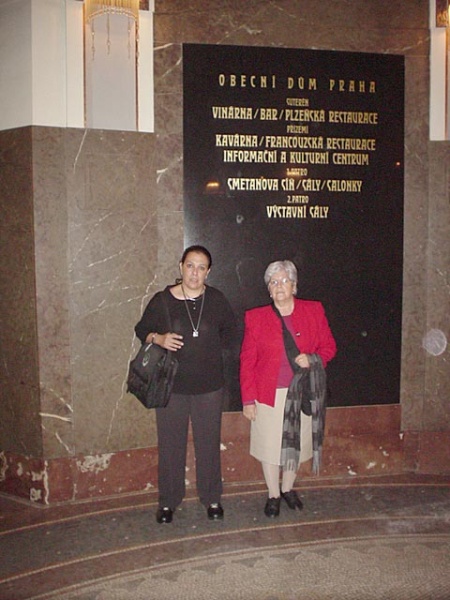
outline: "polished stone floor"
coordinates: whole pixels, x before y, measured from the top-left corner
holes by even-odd
[[[450,600],[450,477],[401,475],[397,476],[337,480],[309,479],[296,487],[304,503],[303,511],[292,511],[283,502],[280,517],[270,520],[262,513],[266,497],[264,487],[259,483],[226,487],[223,499],[224,521],[211,522],[193,494],[178,509],[171,524],[156,524],[156,493],[138,494],[49,507],[37,507],[0,495],[0,600],[42,599],[77,600],[177,599],[230,598],[273,600],[314,599],[410,599]]]

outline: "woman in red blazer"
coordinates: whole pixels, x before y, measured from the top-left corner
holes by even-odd
[[[277,308],[298,349],[298,354],[295,358],[295,364],[304,369],[310,369],[312,360],[320,362],[324,368],[336,353],[336,344],[328,324],[324,309],[320,302],[297,299],[297,271],[293,262],[285,260],[271,263],[265,271],[264,279],[273,303],[247,311],[245,315],[245,328],[240,359],[240,379],[244,416],[251,421],[250,454],[260,460],[268,490],[268,498],[264,511],[269,518],[279,516],[281,496],[290,508],[302,509],[302,504],[293,487],[297,473],[298,464],[294,467],[282,464],[281,455],[285,404],[288,389],[294,374],[285,350],[280,318],[274,310],[273,305]],[[309,460],[312,455],[311,417],[301,414],[301,443],[299,463]],[[282,469],[282,478],[280,491],[280,469]]]

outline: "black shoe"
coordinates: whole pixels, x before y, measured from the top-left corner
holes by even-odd
[[[156,515],[156,519],[157,523],[171,523],[173,518],[173,511],[171,508],[167,507],[159,507]]]
[[[224,518],[224,512],[223,508],[220,503],[213,503],[208,506],[207,511],[207,515],[210,520],[220,520]]]
[[[276,498],[275,497],[271,498],[268,498],[264,510],[265,515],[270,518],[274,518],[279,516],[280,512],[280,497]]]
[[[286,502],[289,507],[289,508],[295,510],[297,507],[299,511],[303,509],[303,504],[299,498],[295,490],[291,490],[287,492],[281,492],[281,496]]]

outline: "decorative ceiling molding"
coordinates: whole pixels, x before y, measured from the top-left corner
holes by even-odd
[[[148,11],[149,9],[149,0],[140,0],[140,3],[139,10],[144,10]],[[82,2],[85,0],[77,0]]]
[[[449,23],[448,4],[448,0],[436,0],[436,27],[448,27]]]

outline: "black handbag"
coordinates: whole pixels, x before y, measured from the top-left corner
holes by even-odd
[[[287,328],[281,314],[276,307],[274,303],[272,303],[272,308],[281,320],[283,339],[287,356],[290,364],[294,372],[298,371],[301,367],[295,363],[295,359],[300,352],[291,334]],[[301,409],[304,414],[308,416],[312,416],[311,398],[306,394],[302,395]]]
[[[172,352],[150,342],[142,345],[135,358],[130,362],[127,380],[127,392],[132,394],[142,403],[145,408],[162,408],[168,405],[178,365],[178,361]],[[162,293],[162,299],[168,323],[168,331],[171,331],[171,320],[164,291]]]

